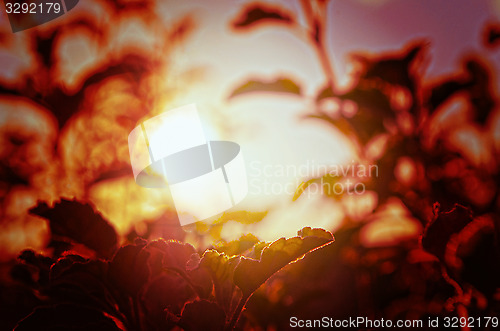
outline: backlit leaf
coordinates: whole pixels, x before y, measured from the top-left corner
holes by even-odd
[[[325,230],[305,228],[299,231],[299,236],[287,239],[283,238],[277,240],[263,249],[260,260],[256,260],[243,257],[237,266],[234,271],[234,283],[242,290],[244,297],[248,297],[270,277],[286,265],[294,261],[312,250],[334,241],[333,235]]]
[[[301,196],[308,187],[314,184],[320,184],[326,195],[331,195],[332,190],[325,190],[325,188],[331,188],[339,181],[340,177],[329,173],[328,173],[323,176],[317,178],[313,178],[307,181],[301,183],[298,187],[295,192],[292,200],[295,201]]]
[[[267,211],[261,212],[254,212],[242,210],[238,211],[226,212],[215,222],[217,223],[222,223],[230,221],[235,221],[242,224],[251,224],[260,222],[267,214]]]
[[[247,234],[242,236],[238,239],[226,243],[226,242],[219,244],[215,247],[217,251],[224,253],[229,256],[237,255],[238,254],[242,254],[253,247],[253,246],[259,242],[258,238],[251,234]]]
[[[272,81],[250,80],[240,85],[236,88],[233,91],[228,98],[230,99],[236,96],[248,93],[255,92],[267,92],[284,93],[300,95],[301,93],[301,87],[296,83],[290,79],[286,78],[277,78],[276,80]]]
[[[234,287],[233,279],[234,271],[241,258],[240,256],[230,257],[223,253],[220,253],[214,250],[207,250],[203,255],[198,265],[199,268],[207,269],[212,279],[214,285],[215,295],[218,303],[227,313],[230,309]]]

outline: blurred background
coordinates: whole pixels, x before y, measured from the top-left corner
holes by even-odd
[[[316,226],[334,229],[342,222],[344,212],[337,202],[327,203],[320,192],[292,202],[293,193],[302,181],[318,176],[317,171],[360,162],[359,146],[333,125],[306,117],[315,111],[317,91],[331,80],[337,91],[347,90],[355,82],[359,63],[353,60],[352,54],[379,54],[399,51],[415,40],[426,40],[426,57],[420,78],[426,83],[460,72],[463,55],[477,53],[488,62],[491,72],[498,73],[500,53],[485,46],[483,37],[487,23],[498,21],[500,5],[499,1],[441,1],[354,0],[350,1],[311,1],[310,7],[324,15],[321,56],[309,38],[310,24],[301,2],[264,2],[282,14],[268,17],[246,16],[243,10],[253,3],[246,1],[175,1],[119,2],[84,1],[67,14],[49,23],[13,34],[4,10],[1,17],[2,43],[0,54],[2,157],[2,218],[0,239],[3,259],[7,259],[25,247],[42,248],[48,230],[44,222],[26,212],[40,200],[52,203],[62,197],[89,200],[124,235],[132,231],[145,232],[143,222],[172,214],[172,203],[167,191],[144,189],[134,184],[128,157],[127,135],[139,122],[161,112],[189,103],[197,103],[211,138],[236,141],[241,145],[247,165],[250,191],[248,197],[235,209],[268,212],[262,222],[251,224],[229,220],[221,236],[228,241],[250,231],[265,241],[292,235],[303,226]],[[233,93],[241,86],[250,81],[263,83],[247,93]],[[364,197],[362,204],[366,212],[374,210],[374,197]],[[290,79],[293,86],[287,86],[279,79]],[[323,106],[335,111],[335,102]],[[329,63],[326,72],[322,55]]]
[[[500,70],[500,0],[356,0],[250,1],[84,0],[65,15],[42,25],[13,34],[5,10],[0,10],[0,260],[8,264],[25,248],[51,255],[56,249],[46,220],[28,211],[41,203],[54,206],[61,198],[89,203],[117,230],[120,245],[131,242],[138,237],[175,239],[190,243],[200,251],[230,242],[250,233],[263,242],[293,236],[304,226],[320,227],[339,234],[333,256],[355,272],[342,275],[334,272],[340,283],[352,274],[359,290],[374,296],[393,278],[376,278],[388,274],[403,282],[399,295],[409,301],[371,302],[358,298],[362,312],[391,307],[389,315],[397,315],[395,306],[412,307],[412,316],[440,310],[423,304],[414,310],[413,302],[436,302],[436,306],[454,305],[467,292],[471,309],[497,309],[499,300],[498,284],[492,280],[499,270],[487,271],[488,281],[471,275],[466,266],[489,247],[498,254],[498,242],[482,248],[477,245],[483,235],[492,240],[499,235],[499,204],[500,121],[497,78]],[[239,142],[245,160],[250,192],[243,202],[224,214],[182,229],[179,225],[168,189],[146,189],[135,184],[131,169],[127,141],[128,133],[143,121],[170,109],[196,102],[209,138]],[[411,287],[414,264],[433,260],[428,252],[449,267],[456,280],[465,284],[458,300],[446,288],[442,297],[429,299],[431,287]],[[264,316],[265,307],[284,308],[290,300],[286,281],[278,278],[248,308]],[[471,215],[470,220],[431,228],[440,213],[455,209],[457,203]],[[254,318],[258,325],[280,325],[276,321]],[[436,273],[427,271],[424,283],[435,281]],[[348,189],[349,183],[358,184],[356,192]],[[372,166],[375,172],[357,171]],[[327,189],[342,188],[342,192]]]

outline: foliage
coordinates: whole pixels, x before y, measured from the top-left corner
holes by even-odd
[[[40,324],[49,329],[66,328],[86,329],[90,327],[135,330],[164,330],[179,326],[186,330],[197,330],[201,327],[211,330],[233,329],[249,297],[276,272],[314,249],[321,249],[333,241],[333,236],[325,230],[306,228],[300,231],[298,237],[286,239],[282,238],[261,248],[260,260],[256,260],[252,246],[240,255],[229,256],[216,250],[206,250],[201,257],[192,245],[175,241],[160,240],[148,242],[138,238],[135,243],[122,246],[113,252],[113,258],[96,260],[95,255],[99,256],[99,250],[93,245],[85,246],[86,252],[95,251],[94,257],[84,257],[80,247],[75,246],[94,234],[96,226],[102,226],[103,218],[99,214],[85,215],[86,219],[77,224],[72,217],[91,207],[74,201],[70,203],[64,201],[42,213],[51,224],[57,222],[63,228],[81,224],[80,231],[64,233],[68,244],[60,253],[50,257],[37,254],[30,250],[22,251],[18,262],[11,271],[12,278],[24,286],[25,292],[36,291],[40,299],[35,310],[19,323],[15,330],[29,330]],[[97,237],[107,247],[113,247],[115,237]],[[33,210],[38,213],[48,206],[42,205]],[[61,232],[52,233],[57,238]],[[239,304],[235,306],[234,301],[239,299]]]
[[[376,55],[358,54],[351,57],[360,69],[349,90],[339,91],[325,45],[327,1],[302,1],[301,6],[307,26],[299,25],[296,18],[282,7],[253,3],[242,9],[228,25],[234,33],[250,33],[276,25],[307,37],[307,42],[315,51],[325,74],[325,84],[314,94],[314,105],[306,117],[327,122],[354,140],[361,163],[374,163],[380,171],[378,178],[349,178],[363,183],[378,198],[374,211],[360,220],[349,214],[344,196],[325,191],[325,198],[346,208],[346,220],[334,235],[323,229],[303,228],[296,237],[265,243],[249,233],[232,242],[217,242],[205,251],[186,242],[184,232],[173,229],[170,218],[151,220],[144,231],[133,230],[122,238],[114,227],[86,201],[90,188],[101,181],[124,177],[129,166],[120,155],[97,164],[88,164],[89,156],[115,142],[112,129],[94,137],[92,118],[102,117],[101,129],[112,125],[120,135],[128,131],[156,104],[150,88],[157,85],[157,73],[165,67],[146,50],[133,46],[115,54],[113,49],[71,82],[59,81],[50,84],[62,59],[56,53],[58,42],[68,31],[82,29],[94,38],[102,49],[112,37],[90,14],[28,35],[29,46],[40,58],[35,68],[25,73],[23,84],[1,82],[1,99],[23,98],[50,112],[57,121],[58,138],[48,144],[55,166],[51,174],[40,171],[41,164],[25,166],[23,150],[34,137],[12,129],[6,133],[9,153],[1,156],[0,173],[5,192],[2,202],[6,206],[11,189],[30,186],[43,191],[45,176],[58,179],[54,194],[62,197],[54,203],[40,202],[30,213],[45,219],[51,235],[43,254],[29,249],[22,251],[17,260],[1,266],[5,276],[0,284],[0,328],[21,330],[44,329],[160,330],[287,329],[290,316],[306,319],[328,317],[339,319],[360,316],[389,319],[423,319],[439,316],[498,316],[500,309],[500,286],[499,151],[494,139],[498,114],[498,91],[490,64],[478,54],[465,56],[457,73],[429,83],[422,72],[430,44],[422,40],[414,41],[398,52]],[[399,200],[422,229],[420,239],[415,234],[390,244],[369,245],[364,242],[368,229],[384,221],[384,208]],[[282,74],[266,81],[252,76],[233,89],[228,101],[253,93],[287,93],[303,98],[304,84]],[[193,235],[218,237],[225,223],[234,220],[246,225],[261,221],[267,213],[227,212],[211,226],[197,224]],[[141,12],[149,23],[157,20],[152,1],[113,1],[106,4],[114,19],[125,13]],[[182,17],[173,27],[159,29],[165,40],[158,50],[161,54],[186,38],[195,27],[192,17]],[[332,185],[348,178],[327,174],[321,178],[310,178],[300,185],[293,199],[297,201],[313,182]],[[66,200],[63,179],[81,178],[82,192],[79,199]],[[498,50],[498,24],[487,24],[482,42],[492,51]],[[77,161],[70,162],[62,146],[72,151],[80,141],[85,147]],[[456,102],[468,110],[464,120],[447,113]],[[103,113],[101,108],[121,110],[111,114]],[[66,138],[75,129],[81,136]],[[120,94],[124,102],[108,98]],[[1,35],[2,41],[11,42],[8,35]]]

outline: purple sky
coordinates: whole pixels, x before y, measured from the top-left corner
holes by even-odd
[[[431,41],[430,54],[432,60],[427,72],[428,77],[454,71],[457,67],[462,54],[472,52],[480,52],[487,56],[493,62],[500,63],[500,52],[487,51],[481,44],[481,36],[485,23],[495,20],[494,1],[480,0],[471,1],[467,0],[393,0],[385,1],[380,5],[367,5],[361,1],[336,0],[331,2],[329,10],[330,14],[329,31],[330,50],[337,62],[335,66],[340,75],[343,70],[342,65],[345,55],[357,50],[370,50],[374,52],[386,50],[395,50],[415,38],[425,38]]]

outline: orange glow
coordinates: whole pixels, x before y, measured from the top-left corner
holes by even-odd
[[[7,36],[0,50],[0,59],[7,63],[0,70],[0,83],[10,88],[31,84],[37,100],[69,100],[73,97],[81,97],[56,114],[64,119],[56,119],[49,109],[23,98],[3,98],[1,106],[2,155],[34,188],[20,199],[18,193],[8,192],[8,211],[19,210],[10,218],[21,220],[23,214],[39,200],[53,202],[61,197],[74,197],[92,202],[124,237],[132,230],[144,232],[143,220],[155,220],[173,209],[168,191],[143,189],[134,184],[127,145],[127,135],[138,123],[185,102],[209,101],[206,114],[215,126],[208,129],[219,135],[233,135],[247,144],[248,159],[299,165],[316,157],[323,163],[337,164],[361,158],[366,162],[377,163],[393,147],[391,137],[399,132],[408,137],[423,129],[426,147],[434,147],[443,142],[477,167],[484,167],[493,173],[498,162],[490,151],[493,146],[500,150],[499,115],[490,122],[489,132],[469,123],[473,116],[469,93],[457,93],[432,112],[425,126],[413,120],[410,107],[416,101],[406,87],[396,86],[409,79],[389,70],[383,70],[389,83],[369,79],[377,74],[372,64],[389,56],[398,57],[422,41],[411,42],[403,49],[377,57],[374,50],[363,51],[345,66],[349,74],[334,77],[336,93],[354,88],[361,78],[367,86],[381,89],[387,96],[395,116],[381,123],[385,132],[375,135],[363,146],[345,138],[338,130],[297,120],[311,109],[317,88],[324,86],[327,79],[320,64],[315,61],[316,51],[303,46],[308,33],[299,34],[297,40],[285,33],[285,27],[297,28],[304,25],[302,13],[291,7],[272,15],[262,26],[258,24],[238,35],[235,26],[244,25],[253,17],[236,17],[228,11],[211,14],[201,5],[195,9],[150,2],[133,10],[118,11],[111,4],[96,0],[80,6],[56,24],[43,26],[27,32],[23,38]],[[286,234],[292,236],[306,222],[317,222],[317,226],[339,227],[344,217],[360,221],[377,209],[380,192],[368,191],[360,196],[348,196],[340,203],[325,207],[317,200],[291,206],[288,196],[261,195],[243,205],[244,209],[257,210],[261,204],[271,210],[261,224],[244,225],[231,220],[219,234],[225,240],[231,240],[245,232],[252,231],[269,240]],[[303,83],[292,89],[292,97],[274,96],[272,92],[246,96],[242,99],[227,99],[235,82],[245,82],[249,76],[273,83],[276,76],[285,75]],[[402,186],[409,188],[419,184],[427,169],[410,155],[397,158],[390,175]],[[357,100],[343,100],[333,96],[322,100],[317,106],[331,118],[355,119],[361,111]],[[495,187],[484,179],[470,175],[460,181],[476,204],[485,205],[493,198]],[[387,228],[396,227],[400,233],[386,234],[383,226],[369,224],[365,234],[367,243],[383,242],[385,237],[403,237],[417,234],[413,222],[387,223]],[[44,59],[28,37],[48,38],[53,34],[53,52]],[[437,85],[423,75],[423,56],[419,56],[408,72],[422,79],[425,89]],[[466,171],[465,165],[447,163],[445,170],[437,172],[440,178],[463,175]],[[469,78],[470,61],[465,61],[455,78],[461,80]],[[356,6],[384,8],[388,1],[360,1]],[[20,148],[16,148],[16,139],[37,138]],[[389,178],[366,178],[366,183],[389,181]],[[277,29],[270,23],[280,15]],[[275,178],[281,185],[291,178]],[[300,220],[288,220],[297,215],[304,215]],[[328,53],[335,59],[334,67],[343,62]],[[25,78],[29,73],[34,77],[29,83]]]
[[[403,157],[399,159],[395,169],[395,176],[398,181],[402,184],[408,186],[412,186],[415,182],[417,178],[417,170],[414,162],[411,158]]]
[[[170,195],[167,189],[151,189],[139,187],[135,182],[132,176],[130,177],[104,181],[93,186],[89,193],[89,198],[95,202],[96,208],[102,212],[103,216],[107,218],[115,227],[121,235],[126,235],[132,228],[136,224],[144,220],[153,220],[158,218],[167,211],[172,209],[172,203]]]
[[[418,221],[411,217],[407,210],[402,205],[400,201],[394,200],[389,203],[381,210],[375,214],[372,221],[364,227],[360,234],[361,241],[366,247],[391,246],[405,240],[413,238],[422,231],[422,226]]]
[[[80,0],[71,12],[35,27],[12,34],[6,12],[0,15],[0,299],[0,329],[51,329],[46,323],[65,330],[80,322],[99,329],[156,330],[281,330],[291,326],[290,315],[310,320],[324,315],[340,322],[359,317],[423,321],[451,316],[477,316],[498,312],[500,265],[498,222],[500,211],[500,97],[497,79],[500,75],[500,25],[488,12],[500,6],[500,1],[366,0],[244,0]],[[156,176],[166,188],[143,188],[142,171]],[[230,141],[232,148],[220,148],[213,140]],[[171,111],[185,106],[191,110],[188,115]],[[357,329],[374,329],[365,324]]]

